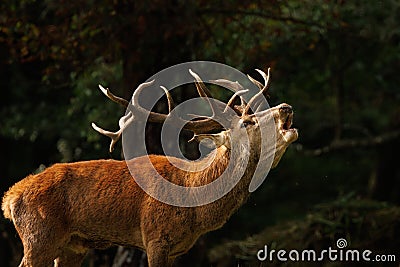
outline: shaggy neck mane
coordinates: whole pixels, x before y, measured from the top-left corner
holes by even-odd
[[[197,212],[200,219],[198,226],[206,232],[210,230],[220,228],[229,218],[247,199],[250,193],[248,189],[253,174],[258,161],[259,154],[258,151],[251,151],[244,149],[237,155],[232,155],[231,150],[223,146],[222,145],[205,158],[193,165],[196,168],[201,168],[206,164],[210,165],[202,172],[187,173],[188,176],[186,186],[199,186],[208,184],[220,178],[228,166],[231,159],[233,159],[237,164],[227,172],[229,179],[237,172],[243,173],[235,186],[225,195],[221,198],[209,204],[198,207]],[[212,160],[211,164],[208,163]]]
[[[220,198],[206,205],[199,206],[191,211],[195,213],[196,225],[200,232],[207,232],[214,229],[220,228],[229,218],[247,199],[250,193],[248,188],[259,159],[259,150],[256,145],[242,145],[236,154],[229,149],[222,145],[201,160],[193,161],[189,161],[173,157],[169,157],[157,155],[149,156],[154,167],[161,176],[178,185],[188,187],[195,187],[204,186],[218,180],[223,175],[225,180],[214,187],[212,184],[210,194],[212,194],[219,190],[223,190],[226,194]],[[137,164],[138,174],[143,165],[140,157],[133,161]],[[235,178],[237,183],[233,185]],[[228,186],[231,190],[225,190]]]

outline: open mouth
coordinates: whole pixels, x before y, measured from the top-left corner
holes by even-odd
[[[282,136],[286,143],[290,143],[294,141],[298,138],[298,134],[297,129],[293,128],[291,128],[293,123],[293,112],[291,107],[289,106],[284,106],[280,108],[281,117],[280,124],[280,132]]]
[[[289,114],[288,114],[283,124],[282,125],[282,129],[285,130],[289,130],[292,125],[293,119],[293,113]]]

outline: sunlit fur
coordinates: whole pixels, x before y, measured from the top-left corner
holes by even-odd
[[[187,252],[193,245],[200,235],[223,226],[229,218],[245,201],[249,194],[248,187],[257,164],[261,148],[260,127],[264,120],[273,118],[276,126],[276,149],[273,166],[277,165],[288,145],[297,139],[297,130],[282,131],[282,124],[289,115],[282,111],[281,105],[263,112],[260,118],[250,115],[246,119],[254,121],[245,128],[249,139],[248,154],[243,153],[237,157],[250,157],[242,179],[228,194],[213,203],[193,208],[176,207],[159,202],[145,193],[133,179],[125,161],[107,160],[97,160],[53,165],[39,174],[29,176],[12,186],[3,199],[2,207],[5,217],[12,220],[23,243],[24,255],[20,266],[32,266],[36,267],[52,266],[55,259],[55,266],[80,266],[85,255],[90,248],[104,248],[114,245],[136,247],[146,251],[150,267],[160,266],[171,266],[175,257]],[[165,156],[151,155],[150,159],[157,171],[166,179],[179,185],[192,186],[204,185],[217,179],[225,169],[231,157],[230,138],[241,126],[243,119],[234,121],[231,129],[209,137],[217,140],[218,148],[210,154],[214,157],[210,166],[202,171],[195,171],[203,168],[209,158],[193,162],[172,157],[172,161],[179,161],[183,164],[188,165],[191,172],[181,170],[171,164]],[[130,162],[140,175],[146,179],[151,173],[142,162],[146,159],[142,157]]]

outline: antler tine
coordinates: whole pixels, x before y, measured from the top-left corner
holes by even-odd
[[[268,75],[266,75],[263,71],[259,69],[255,69],[256,71],[260,73],[264,80],[264,85],[262,89],[260,90],[264,93],[263,94],[267,92],[270,86],[270,68],[268,68],[267,73],[268,71]]]
[[[209,81],[212,82],[223,87],[225,87],[233,90],[235,93],[232,97],[228,102],[227,106],[225,107],[224,111],[225,113],[228,107],[229,107],[235,110],[238,115],[241,115],[243,110],[245,107],[245,102],[242,96],[245,92],[242,93],[241,91],[245,90],[243,86],[237,81],[234,82],[226,79],[218,79],[217,80],[213,80]],[[235,102],[236,97],[240,97],[241,103],[240,108],[236,108],[234,105],[234,100]],[[241,92],[241,93],[237,94],[239,92]]]
[[[166,87],[162,86],[159,87],[163,89],[163,90],[166,95],[168,103],[168,107],[169,113],[175,108],[175,104],[171,95],[169,92],[169,91]]]
[[[133,114],[130,112],[119,119],[119,125],[120,129],[118,131],[114,132],[108,131],[103,129],[99,127],[94,123],[91,124],[94,130],[112,139],[110,144],[109,151],[111,153],[114,149],[114,147],[117,142],[121,137],[121,135],[124,129],[132,122],[134,118]]]
[[[242,95],[248,92],[250,90],[246,89],[243,89],[245,90],[242,90],[235,92],[227,103],[225,109],[224,108],[224,113],[229,109],[227,108],[231,108],[235,110],[236,111],[233,106],[234,106],[234,100],[235,100],[237,96],[241,97],[242,100],[241,94]]]
[[[267,92],[270,86],[270,68],[268,68],[268,75],[267,75],[262,71],[258,69],[255,70],[260,73],[262,76],[264,80],[264,84],[261,90],[250,99],[245,108],[243,111],[242,116],[245,115],[247,115],[251,107],[256,100],[258,100],[258,98],[266,92]]]
[[[212,98],[211,94],[198,74],[189,69],[189,73],[195,78],[195,82],[196,88],[200,96],[201,97],[206,99],[209,104],[213,115],[211,116],[214,117],[220,114],[222,109],[220,109],[214,105],[215,102],[211,102],[208,98]]]
[[[248,74],[247,75],[248,79],[254,84],[261,90],[263,89],[264,85],[260,82],[253,78]]]
[[[99,88],[102,92],[105,95],[111,100],[125,107],[126,108],[129,104],[130,103],[126,100],[120,97],[116,96],[110,92],[111,91],[107,88],[104,88],[103,86],[99,84],[98,86]]]
[[[144,114],[148,114],[148,120],[151,122],[159,123],[163,123],[166,119],[168,115],[147,110],[141,106],[140,107],[139,100],[139,96],[142,90],[147,87],[153,84],[155,80],[151,80],[151,81],[140,84],[138,88],[135,91],[132,97],[132,99],[133,105],[129,107],[131,108],[135,108],[135,110],[133,110],[134,113],[137,112]]]
[[[210,92],[207,87],[206,87],[201,79],[198,74],[194,72],[190,69],[189,68],[189,73],[195,78],[196,82],[195,81],[196,88],[200,96],[205,98],[210,97],[212,97]]]

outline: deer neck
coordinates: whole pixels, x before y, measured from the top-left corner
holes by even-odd
[[[246,147],[242,147],[239,152],[234,154],[231,150],[223,146],[217,148],[215,152],[216,154],[214,160],[208,169],[206,173],[202,174],[198,179],[202,185],[209,183],[219,178],[226,169],[228,177],[234,177],[237,173],[241,173],[240,179],[229,192],[219,199],[209,204],[198,207],[199,222],[203,231],[208,231],[219,228],[227,221],[232,214],[236,212],[239,207],[245,202],[250,194],[249,189],[248,189],[258,162],[260,153],[256,146],[250,146]],[[235,164],[232,169],[228,167],[230,160],[234,160]]]

